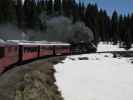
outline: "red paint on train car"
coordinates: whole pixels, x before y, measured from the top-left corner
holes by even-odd
[[[11,65],[15,63],[17,63],[18,59],[18,53],[19,55],[18,46],[12,45],[7,45],[5,48],[5,57],[6,67],[10,67],[8,66]]]
[[[51,55],[56,55],[69,54],[71,53],[70,46],[60,45],[56,44],[58,45],[55,44],[53,45],[46,45],[44,44],[43,46],[38,45],[34,44],[36,45],[30,43],[25,45],[25,43],[23,44],[14,45],[8,44],[0,45],[0,73],[4,71],[8,66],[17,62],[18,61],[24,61],[29,60],[40,57],[43,57]]]
[[[23,53],[22,61],[23,59],[23,61],[33,59],[38,57],[38,52],[25,52],[27,53]]]
[[[22,61],[30,60],[38,57],[38,46],[26,45],[22,45]]]
[[[42,50],[44,51],[40,51],[40,57],[53,55],[53,50]]]
[[[18,61],[18,57],[19,51],[18,46],[6,46],[5,51],[5,58],[6,56],[9,60],[9,57],[13,63]]]
[[[40,47],[40,57],[42,57],[45,56],[43,57],[53,55],[53,46],[45,45],[41,46]]]
[[[4,57],[0,59],[0,73],[1,73],[5,70],[6,64],[6,58]]]
[[[1,58],[0,59],[0,73],[4,71],[6,68],[15,63],[18,61],[18,47],[17,46],[9,45],[5,45],[7,46],[3,47],[4,49],[3,53],[3,57]]]

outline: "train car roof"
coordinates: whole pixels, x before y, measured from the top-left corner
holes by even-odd
[[[37,43],[39,45],[71,45],[68,43],[58,42],[54,42],[42,41],[34,41],[34,43]]]
[[[57,42],[52,42],[49,44],[56,46],[70,46],[70,44],[69,43]]]
[[[5,41],[1,39],[0,40],[0,46],[4,46],[11,45],[18,45],[16,44],[11,42]]]
[[[49,45],[50,46],[70,46],[70,44],[68,43],[59,42],[55,42],[41,41],[34,41],[20,40],[7,40],[8,43],[11,43],[19,45],[30,45],[34,46],[39,45],[44,46],[42,45],[47,46]]]
[[[0,43],[5,43],[5,41],[1,39],[0,38]]]
[[[6,42],[4,40],[0,39],[0,46],[4,46]]]
[[[32,41],[22,40],[7,40],[8,43],[12,43],[18,45],[38,45]]]

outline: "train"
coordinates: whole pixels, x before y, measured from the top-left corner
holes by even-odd
[[[8,70],[10,66],[14,64],[19,64],[23,62],[39,58],[44,57],[52,56],[67,55],[71,54],[71,49],[70,51],[71,45],[68,43],[54,42],[38,41],[21,41],[11,40],[7,40],[9,41],[4,42],[6,41],[0,41],[0,73],[3,73],[7,68]]]
[[[97,50],[97,49],[96,45],[92,42],[88,42],[80,41],[82,42],[78,42],[74,43],[75,42],[71,43],[73,42],[69,43],[71,44],[71,50],[72,54],[82,54],[96,52]]]
[[[74,54],[78,54],[94,52],[96,51],[96,47],[91,43],[79,43],[75,44],[59,42],[54,42],[40,41],[36,41],[14,40],[8,40],[6,41],[0,41],[0,73],[2,73],[6,70],[11,68],[11,65],[21,64],[22,63],[36,59],[45,57],[58,56]]]

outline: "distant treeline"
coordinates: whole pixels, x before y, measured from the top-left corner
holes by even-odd
[[[21,0],[0,0],[0,23],[11,22],[15,23],[21,28],[29,28],[33,29],[46,30],[46,28],[45,21],[42,21],[41,18],[44,18],[44,13],[49,17],[63,15],[68,17],[72,19],[73,20],[72,23],[74,23],[77,21],[82,21],[90,28],[91,28],[94,33],[95,39],[95,41],[114,41],[112,42],[122,41],[126,43],[127,44],[131,44],[133,41],[133,14],[127,15],[128,16],[122,15],[118,15],[118,14],[115,10],[112,15],[112,16],[107,15],[107,13],[106,11],[102,9],[98,10],[98,8],[96,4],[88,4],[86,7],[83,3],[79,2],[78,4],[75,0],[54,0],[54,3],[53,0],[25,0],[25,2],[23,4]]]

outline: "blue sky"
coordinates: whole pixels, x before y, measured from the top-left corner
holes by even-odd
[[[97,3],[97,4],[99,8],[102,8],[108,11],[107,12],[110,16],[115,9],[119,14],[123,14],[127,15],[129,13],[133,13],[133,0],[80,0],[81,1],[85,3],[87,5],[89,3]],[[80,1],[78,0],[76,0],[78,1]]]

